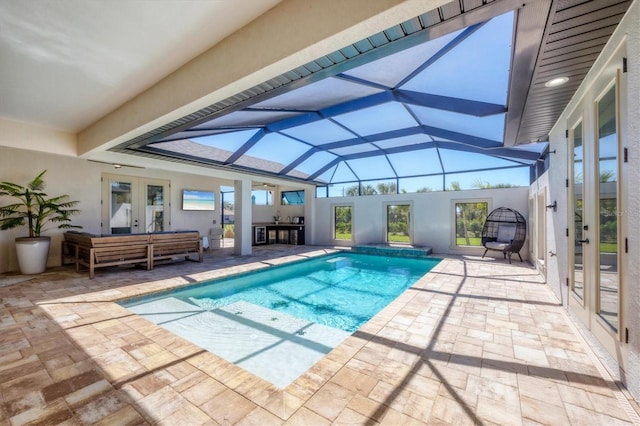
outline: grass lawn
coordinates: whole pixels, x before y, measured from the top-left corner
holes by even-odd
[[[469,238],[469,243],[471,244],[467,244],[466,239],[463,237],[457,237],[456,241],[456,245],[461,246],[482,246],[481,239],[480,237],[473,237]]]
[[[337,240],[352,240],[352,234],[350,233],[336,233],[335,238]]]
[[[600,243],[600,252],[605,253],[616,253],[617,251],[617,244],[613,243]]]
[[[387,241],[390,242],[410,243],[410,239],[408,235],[388,233],[387,236]]]

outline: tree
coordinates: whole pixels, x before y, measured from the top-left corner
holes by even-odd
[[[335,211],[335,230],[336,234],[341,234],[345,237],[349,237],[350,238],[352,230],[352,219],[351,215],[352,211],[351,207],[347,206],[336,206]]]
[[[397,192],[397,188],[396,183],[392,182],[388,183],[378,183],[377,185],[378,193],[383,194],[396,194]]]
[[[71,216],[80,212],[75,207],[79,202],[69,200],[69,195],[61,195],[50,198],[44,191],[45,183],[43,177],[47,170],[44,170],[25,186],[10,182],[0,182],[0,196],[6,196],[14,198],[16,202],[0,206],[0,230],[7,230],[23,226],[27,226],[30,238],[39,237],[49,224],[61,229],[82,228],[71,224]]]
[[[419,193],[432,192],[433,190],[432,188],[428,187],[424,187],[417,189],[416,192]]]
[[[614,181],[615,175],[613,171],[604,171],[600,173],[599,180],[600,183],[605,183]]]
[[[358,196],[359,194],[359,187],[357,184],[350,187],[347,187],[345,190],[345,195],[348,196]]]
[[[503,183],[493,184],[493,186],[490,182],[486,182],[479,178],[472,184],[472,188],[481,189],[503,188],[509,188],[514,186],[514,185],[507,183]]]
[[[470,237],[481,237],[482,228],[487,214],[487,202],[479,202],[475,203],[471,202],[465,203],[456,203],[456,237],[464,237],[466,245],[471,245]]]
[[[456,181],[453,181],[447,189],[447,190],[460,191],[461,189],[460,183]]]
[[[366,184],[368,185],[362,185],[361,188],[361,195],[375,195],[378,193],[374,187],[370,184]]]

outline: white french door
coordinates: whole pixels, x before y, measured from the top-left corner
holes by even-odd
[[[569,172],[568,211],[570,280],[569,305],[607,350],[622,366],[625,361],[623,314],[621,301],[624,295],[624,286],[622,268],[624,259],[623,200],[620,196],[623,171],[621,133],[621,107],[622,63],[622,48],[611,60],[611,64],[595,81],[591,93],[569,119],[568,125],[569,153]]]
[[[103,174],[102,181],[102,223],[101,228],[103,234],[141,233],[170,231],[170,181],[121,175]]]

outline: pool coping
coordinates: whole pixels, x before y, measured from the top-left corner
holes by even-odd
[[[283,421],[287,420],[298,410],[319,390],[364,346],[401,310],[412,297],[416,288],[423,288],[433,274],[445,268],[447,261],[445,257],[427,273],[392,301],[366,323],[285,388],[281,389],[255,375],[131,312],[119,305],[118,301],[193,285],[195,281],[201,281],[232,276],[274,266],[287,264],[341,251],[341,248],[321,248],[313,251],[243,264],[214,270],[209,270],[172,278],[146,282],[47,300],[45,304],[39,305],[65,330],[72,332],[72,337],[86,325],[100,324],[100,329],[110,326],[115,326],[114,322],[121,322],[144,335],[158,347],[159,352],[167,352],[145,365],[146,370],[125,371],[119,366],[103,360],[100,353],[82,344],[79,339],[75,342],[96,361],[115,389],[123,389],[136,392],[131,387],[136,378],[147,374],[168,361],[178,364],[184,361],[221,384],[268,411]],[[78,320],[73,317],[63,317],[61,322],[57,319],[56,306],[81,303],[87,309],[94,308],[108,314],[110,318]],[[111,345],[107,342],[102,349],[110,354]]]

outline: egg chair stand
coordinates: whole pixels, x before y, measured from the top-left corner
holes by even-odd
[[[523,216],[518,212],[512,209],[504,207],[501,207],[494,210],[487,216],[482,232],[482,244],[485,248],[484,257],[489,250],[497,251],[501,251],[505,259],[508,259],[510,264],[512,254],[517,254],[522,263],[523,260],[519,252],[524,244],[526,236],[526,222]]]

